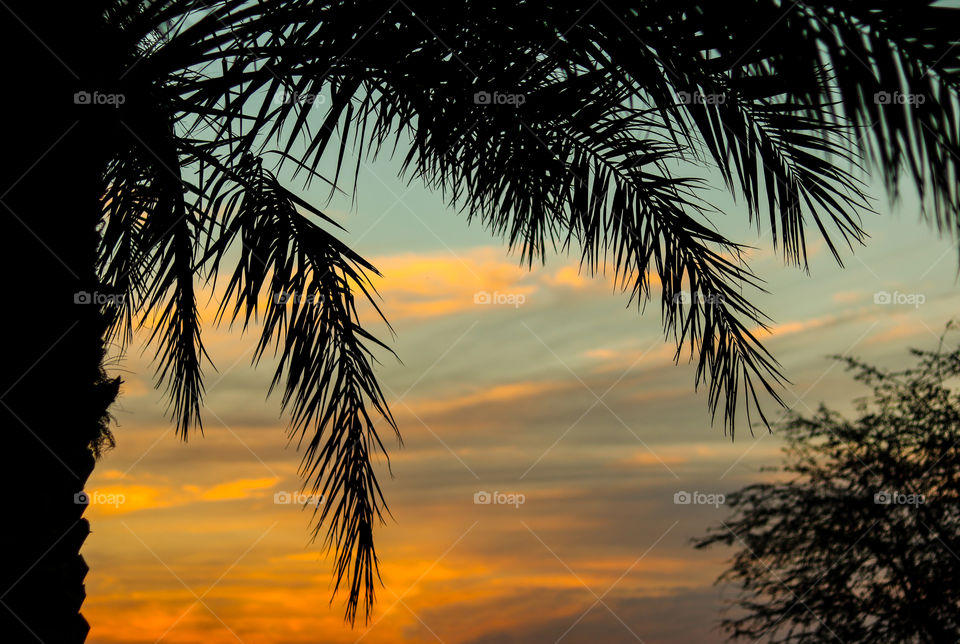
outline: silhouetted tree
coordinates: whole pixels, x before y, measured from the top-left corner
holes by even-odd
[[[291,174],[340,186],[349,171],[355,182],[364,156],[400,150],[399,171],[441,192],[453,207],[482,222],[532,265],[552,249],[579,254],[585,272],[615,265],[617,281],[641,307],[658,283],[666,335],[697,361],[696,383],[708,386],[710,407],[733,429],[739,392],[749,412],[765,391],[777,400],[778,366],[750,332],[767,320],[742,290],[759,282],[740,258],[741,245],[715,231],[699,165],[716,170],[757,228],[767,227],[789,263],[805,267],[805,234],[811,223],[839,260],[836,244],[861,242],[860,214],[869,209],[855,166],[877,168],[893,195],[903,177],[921,191],[928,219],[952,231],[958,215],[960,13],[931,3],[738,0],[731,2],[485,2],[249,0],[89,0],[51,5],[33,0],[7,0],[0,11],[8,110],[2,183],[4,274],[14,304],[2,381],[4,442],[17,462],[5,472],[5,489],[29,483],[30,493],[9,500],[0,593],[4,618],[52,641],[78,641],[87,628],[78,611],[85,567],[78,553],[89,527],[73,500],[88,478],[117,382],[102,374],[105,340],[125,346],[138,322],[157,315],[152,341],[180,436],[201,424],[204,356],[195,282],[228,273],[220,317],[261,326],[257,360],[273,349],[280,357],[274,383],[292,417],[291,433],[307,442],[301,467],[306,486],[325,495],[313,532],[334,550],[336,584],[348,590],[347,618],[353,620],[361,599],[369,616],[377,574],[372,532],[384,509],[370,454],[384,448],[374,422],[396,429],[373,373],[371,348],[381,344],[360,326],[354,300],[368,296],[372,266],[336,239],[337,225],[277,179]],[[318,176],[321,159],[332,160],[333,176]]]
[[[917,364],[890,372],[851,358],[840,358],[873,393],[871,398],[858,399],[853,419],[822,406],[809,417],[794,413],[785,426],[787,442],[782,475],[774,482],[754,484],[726,497],[734,513],[696,542],[699,549],[718,544],[737,547],[729,567],[717,581],[731,582],[739,592],[721,626],[733,639],[774,642],[960,642],[960,393],[956,388],[960,374],[960,348],[935,351],[912,351]]]

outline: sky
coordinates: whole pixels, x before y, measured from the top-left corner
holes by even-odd
[[[92,532],[82,551],[90,567],[85,608],[92,643],[443,643],[722,642],[715,626],[732,589],[713,584],[731,551],[694,551],[690,541],[726,516],[723,503],[675,503],[676,494],[721,495],[772,475],[759,469],[778,464],[781,444],[778,434],[740,424],[734,440],[710,419],[705,392],[694,392],[694,366],[673,363],[673,346],[663,340],[657,295],[642,314],[612,283],[612,277],[582,275],[575,256],[552,256],[546,264],[528,271],[502,242],[425,189],[397,177],[396,161],[362,161],[355,203],[338,196],[325,210],[346,228],[340,237],[383,272],[375,283],[395,337],[365,308],[363,320],[396,351],[397,359],[384,354],[377,372],[404,439],[402,447],[385,431],[391,467],[381,458],[377,468],[393,516],[376,533],[383,585],[370,623],[344,624],[342,595],[331,601],[330,562],[309,538],[310,509],[281,501],[300,490],[296,441],[290,443],[277,397],[266,398],[272,365],[250,366],[256,336],[211,323],[215,303],[202,302],[207,347],[217,368],[207,368],[203,432],[181,442],[174,434],[161,393],[153,388],[150,353],[137,346],[114,364],[125,383],[114,411],[117,446],[102,459],[87,485]],[[822,402],[844,411],[865,392],[829,355],[853,355],[890,367],[905,359],[907,346],[932,348],[952,314],[957,273],[957,247],[921,223],[916,202],[908,196],[894,208],[874,185],[877,214],[864,219],[868,245],[842,252],[843,268],[811,233],[809,274],[784,264],[765,233],[747,225],[744,209],[717,190],[718,229],[756,247],[749,264],[766,282],[766,292],[749,294],[772,319],[772,332],[762,336],[790,381],[782,393],[789,407],[808,413]],[[320,204],[326,192],[317,187],[302,194]],[[775,421],[783,412],[767,405]]]

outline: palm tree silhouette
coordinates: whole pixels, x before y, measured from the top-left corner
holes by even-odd
[[[640,306],[650,298],[653,279],[659,280],[665,333],[697,360],[696,383],[708,386],[710,407],[732,432],[739,406],[761,415],[760,394],[778,400],[779,366],[750,332],[767,319],[741,291],[760,282],[741,260],[741,245],[714,231],[697,165],[717,171],[760,231],[766,227],[788,263],[806,267],[805,234],[811,221],[839,262],[838,243],[861,243],[860,215],[871,211],[857,167],[877,168],[892,196],[904,179],[920,190],[927,219],[950,231],[958,222],[958,12],[926,2],[677,2],[466,2],[453,7],[415,0],[357,2],[204,0],[92,0],[55,7],[25,0],[7,0],[2,30],[10,100],[2,190],[4,258],[12,315],[2,384],[5,442],[16,463],[5,471],[8,502],[0,593],[5,631],[22,628],[44,641],[82,641],[88,629],[79,612],[86,568],[78,552],[89,529],[78,496],[108,435],[108,411],[120,384],[102,369],[107,342],[125,347],[140,320],[156,315],[151,340],[179,435],[200,427],[205,356],[196,301],[197,280],[227,276],[220,317],[247,325],[260,318],[259,359],[272,349],[280,356],[274,381],[291,416],[291,433],[306,441],[301,470],[306,485],[325,494],[313,527],[334,553],[336,587],[346,587],[348,621],[372,609],[377,568],[372,529],[386,507],[369,457],[384,446],[374,423],[396,429],[374,375],[371,348],[384,345],[358,325],[356,297],[371,299],[371,265],[336,239],[336,224],[277,179],[284,172],[341,186],[352,169],[354,187],[360,166],[345,161],[348,148],[372,155],[402,149],[400,172],[442,192],[452,206],[481,221],[532,265],[552,249],[579,253],[584,270],[595,272],[611,261],[617,282]],[[318,175],[320,159],[334,159],[334,177]]]

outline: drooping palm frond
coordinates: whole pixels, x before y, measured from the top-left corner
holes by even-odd
[[[354,297],[373,295],[366,274],[375,270],[327,231],[333,223],[283,187],[263,163],[276,151],[277,172],[316,178],[321,162],[333,161],[332,189],[358,176],[365,154],[400,153],[398,171],[442,192],[449,202],[517,248],[528,265],[554,251],[577,253],[590,273],[612,266],[617,281],[641,307],[659,284],[665,334],[697,361],[696,384],[707,384],[711,411],[720,409],[731,434],[738,408],[761,412],[760,392],[778,399],[779,366],[756,339],[766,320],[745,291],[761,284],[743,262],[740,243],[715,231],[702,168],[718,174],[760,230],[766,228],[788,262],[805,267],[808,228],[813,225],[839,262],[843,248],[863,241],[862,215],[871,211],[858,170],[878,168],[894,197],[905,178],[919,190],[931,219],[945,232],[960,227],[958,94],[960,12],[926,2],[733,0],[729,2],[466,2],[451,6],[417,0],[398,2],[117,0],[106,15],[131,50],[121,85],[129,94],[128,106],[117,112],[116,150],[105,179],[103,279],[126,297],[116,328],[127,338],[135,316],[157,313],[158,373],[168,385],[179,429],[200,424],[203,349],[191,278],[198,273],[216,276],[236,256],[219,314],[248,328],[256,317],[262,326],[255,360],[272,349],[280,359],[273,381],[292,417],[291,434],[307,442],[300,471],[311,488],[326,495],[314,535],[326,524],[326,542],[335,552],[336,587],[349,587],[347,617],[354,619],[362,595],[368,617],[377,573],[371,527],[385,505],[369,458],[381,445],[374,416],[396,429],[373,373],[372,347],[383,345],[360,327]],[[324,96],[322,108],[297,96]],[[909,104],[886,96],[924,96]],[[496,92],[514,98],[506,102],[488,101]]]
[[[380,388],[373,375],[371,344],[390,350],[360,326],[354,292],[359,291],[377,310],[367,273],[377,270],[297,209],[298,203],[327,223],[333,222],[283,188],[258,159],[247,157],[237,172],[238,192],[217,196],[229,204],[223,211],[223,231],[210,250],[214,279],[230,248],[239,243],[239,257],[227,285],[219,314],[242,319],[245,329],[259,308],[261,295],[267,294],[260,339],[253,358],[258,361],[271,347],[280,357],[271,388],[283,382],[282,404],[292,410],[291,434],[307,441],[300,472],[315,494],[319,492],[324,500],[314,532],[315,538],[326,524],[325,545],[336,553],[335,570],[337,589],[345,579],[349,585],[348,620],[356,618],[357,598],[363,595],[367,618],[373,603],[374,577],[378,575],[373,542],[373,525],[382,519],[383,496],[372,465],[370,450],[386,452],[370,412],[384,418],[395,431],[396,427]]]

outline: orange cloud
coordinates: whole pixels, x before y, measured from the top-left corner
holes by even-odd
[[[635,466],[660,466],[664,464],[669,465],[680,465],[688,462],[688,458],[684,456],[661,453],[663,451],[658,449],[654,451],[645,450],[643,451],[637,451],[631,455],[618,461],[618,465]]]
[[[254,496],[255,491],[273,487],[279,480],[273,477],[267,478],[249,479],[241,479],[217,485],[204,491],[200,495],[200,499],[211,501],[243,499]]]
[[[167,485],[150,485],[138,483],[123,484],[118,482],[110,485],[91,487],[86,490],[91,515],[104,515],[125,514],[138,511],[186,505],[199,502],[234,500],[258,497],[263,495],[259,491],[275,486],[279,479],[271,477],[255,479],[239,479],[204,488],[196,485],[185,485],[178,487]],[[123,477],[122,473],[113,471],[106,473],[105,479],[112,481],[120,481]]]
[[[921,323],[907,321],[899,322],[887,329],[871,336],[864,344],[879,344],[891,342],[914,336],[923,336],[927,335],[936,336],[928,327]]]
[[[89,506],[88,514],[92,516],[103,515],[124,514],[141,510],[167,507],[178,504],[178,500],[172,495],[168,489],[144,485],[113,485],[89,489],[85,492],[88,498]]]
[[[780,444],[776,441],[771,441],[766,445],[757,447],[756,442],[765,440],[765,434],[754,440],[721,441],[705,443],[653,445],[651,449],[638,449],[627,456],[614,461],[616,465],[627,468],[644,467],[660,467],[664,464],[671,465],[683,465],[688,463],[731,462],[739,458],[745,453],[774,460],[780,452]]]
[[[549,284],[555,286],[569,287],[576,289],[581,289],[589,287],[596,283],[597,279],[585,276],[578,266],[574,265],[569,265],[561,268],[552,274],[547,276],[544,280]]]
[[[510,306],[518,295],[523,297],[521,304],[530,304],[537,295],[551,288],[609,291],[612,281],[603,274],[593,277],[580,269],[579,260],[570,260],[557,267],[535,267],[531,270],[505,256],[501,248],[496,246],[485,246],[471,249],[423,254],[410,253],[372,258],[372,262],[384,275],[378,285],[384,298],[383,309],[389,319],[451,315],[469,310],[479,312],[497,310],[497,295],[505,306]],[[491,296],[493,306],[479,306],[475,298],[482,298]],[[607,267],[605,275],[612,275],[612,267]]]
[[[863,293],[859,291],[841,291],[833,294],[831,299],[835,302],[843,304],[856,302],[864,297]]]
[[[384,299],[382,308],[390,320],[411,317],[432,317],[455,314],[467,310],[483,311],[484,307],[478,306],[474,299],[481,293],[497,293],[523,296],[527,301],[538,288],[529,271],[504,257],[502,251],[492,247],[481,247],[473,249],[425,254],[406,253],[398,255],[374,258],[372,262],[382,272],[383,278],[377,282]]]
[[[537,382],[518,382],[494,386],[483,389],[478,389],[469,394],[443,399],[432,397],[428,399],[418,399],[409,401],[407,405],[418,413],[439,413],[477,405],[506,402],[523,398],[527,398],[576,386],[576,383],[555,381]]]
[[[676,346],[665,339],[662,344],[656,343],[643,349],[626,348],[622,349],[598,348],[586,351],[582,354],[588,358],[601,362],[596,371],[604,372],[616,369],[625,369],[635,365],[647,367],[654,365],[660,366],[673,365],[676,352]],[[681,355],[681,363],[683,363],[685,353]]]
[[[768,329],[764,330],[759,327],[754,328],[751,332],[758,337],[781,337],[822,327],[838,320],[835,316],[828,315],[821,317],[782,323],[770,325]]]

